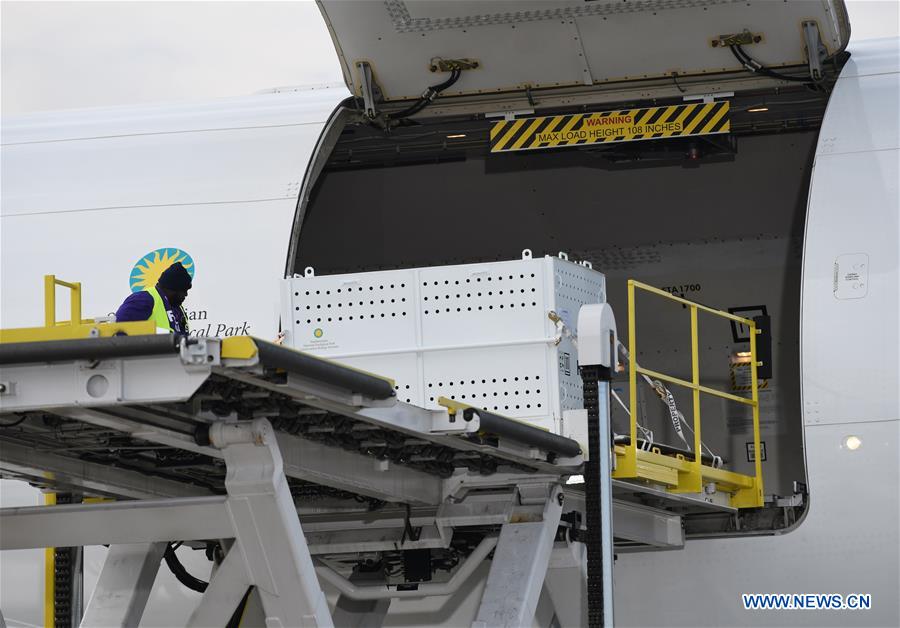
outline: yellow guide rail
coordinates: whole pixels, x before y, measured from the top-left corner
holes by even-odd
[[[756,336],[760,333],[754,321],[696,303],[635,280],[628,280],[628,328],[630,419],[630,439],[628,445],[615,445],[616,465],[613,478],[646,480],[665,485],[672,493],[700,493],[706,484],[715,483],[718,489],[731,494],[731,505],[738,508],[762,507],[763,503],[763,482],[760,455],[755,455],[755,468],[753,476],[733,472],[703,464],[702,457],[700,400],[703,393],[752,407],[752,415],[754,451],[760,452],[758,385],[757,369],[758,365]],[[690,381],[641,367],[637,362],[637,343],[635,297],[637,289],[683,304],[690,310],[692,377]],[[637,375],[643,375],[692,390],[693,399],[693,459],[679,455],[672,457],[658,452],[639,449],[637,443]],[[746,325],[750,331],[751,398],[747,398],[704,386],[700,383],[698,316],[699,311]]]
[[[0,342],[8,343],[61,340],[95,337],[105,337],[122,334],[129,335],[152,334],[156,333],[155,324],[152,320],[132,322],[99,322],[92,319],[82,319],[82,295],[80,282],[69,282],[57,279],[55,275],[44,275],[44,326],[38,327],[0,329]],[[59,286],[70,289],[70,317],[68,321],[56,321],[56,288]]]

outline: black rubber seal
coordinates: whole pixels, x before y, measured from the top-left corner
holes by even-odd
[[[474,411],[480,418],[480,430],[486,432],[518,442],[525,445],[532,446],[566,457],[574,457],[582,453],[580,445],[574,440],[504,417],[483,410],[475,409]]]
[[[172,354],[178,351],[178,338],[172,334],[120,336],[66,340],[13,343],[0,343],[0,365],[58,362],[77,360],[99,360]]]
[[[280,369],[328,385],[340,387],[373,399],[389,399],[395,395],[394,387],[387,380],[371,375],[325,360],[262,340],[253,338],[258,348],[260,361],[265,367]]]

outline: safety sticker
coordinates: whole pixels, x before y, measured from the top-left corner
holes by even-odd
[[[490,144],[492,153],[644,140],[663,138],[730,133],[729,102],[721,101],[614,111],[528,118],[501,121],[494,124],[490,132]]]

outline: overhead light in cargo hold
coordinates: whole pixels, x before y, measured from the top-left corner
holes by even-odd
[[[464,138],[468,135],[464,134],[451,134],[446,136],[447,139],[455,139]]]
[[[755,113],[760,112],[766,112],[769,110],[768,107],[764,106],[758,106],[756,107],[749,108],[748,107],[747,112]]]

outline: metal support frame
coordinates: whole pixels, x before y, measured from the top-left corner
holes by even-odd
[[[333,613],[334,625],[343,628],[381,628],[391,603],[391,599],[363,600],[355,600],[341,593],[336,602]],[[350,582],[357,585],[384,585],[384,579],[381,573],[372,573],[358,572],[351,575]]]
[[[160,566],[160,562],[166,548],[166,542],[111,545],[102,569],[95,589],[82,620],[82,626],[121,626],[125,627],[138,626]]]
[[[472,628],[483,628],[501,626],[512,628],[531,625],[538,605],[562,511],[563,494],[560,485],[544,486],[546,499],[541,519],[510,522],[503,525],[479,608]]]
[[[731,493],[730,505],[739,508],[761,507],[764,503],[761,461],[758,456],[753,477],[702,464],[700,395],[703,394],[750,406],[752,411],[754,446],[759,450],[759,423],[757,334],[761,332],[754,321],[679,297],[649,285],[633,280],[628,280],[628,324],[630,440],[626,446],[615,445],[616,465],[614,477],[618,479],[643,479],[667,485],[670,492],[695,494],[701,492],[706,484],[713,483],[724,492]],[[635,305],[636,290],[641,290],[683,305],[690,310],[692,375],[691,382],[642,367],[637,362],[636,316]],[[686,388],[692,391],[693,409],[694,450],[692,460],[664,455],[658,452],[640,450],[637,446],[637,418],[638,414],[637,381],[639,375]],[[698,315],[700,311],[747,326],[750,336],[751,398],[739,396],[702,385],[699,376],[699,344]]]
[[[0,537],[0,550],[113,543],[84,625],[137,625],[165,545],[169,540],[235,539],[192,617],[191,625],[225,625],[250,585],[257,587],[268,625],[293,626],[333,626],[327,603],[321,590],[282,465],[277,439],[268,420],[260,419],[251,422],[214,424],[210,427],[209,440],[225,459],[227,496],[189,497],[174,499],[42,507],[0,509],[0,524],[5,532]]]
[[[227,509],[234,528],[236,541],[227,554],[223,567],[212,580],[210,588],[219,591],[223,578],[230,584],[239,581],[231,557],[239,557],[249,582],[257,587],[266,615],[266,624],[288,626],[333,626],[325,597],[321,590],[282,467],[281,456],[271,423],[264,419],[258,419],[248,423],[228,424],[220,422],[209,427],[209,439],[213,446],[222,450],[227,472],[225,483],[228,492]],[[204,597],[194,616],[201,615],[210,607],[211,599]]]

